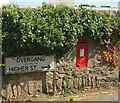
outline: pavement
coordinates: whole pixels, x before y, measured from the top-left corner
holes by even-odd
[[[50,101],[69,101],[72,97],[73,101],[118,101],[118,88],[111,88],[113,89],[108,89],[95,91],[91,91],[83,93],[79,93],[74,95],[63,97],[65,98],[54,98],[52,99],[51,97]]]
[[[42,102],[47,101],[52,101],[50,102],[57,101],[55,102],[60,101],[71,101],[69,100],[76,101],[92,101],[90,102],[94,101],[108,101],[108,103],[115,103],[113,102],[109,102],[112,101],[118,101],[118,93],[119,95],[118,87],[113,87],[115,88],[107,89],[94,90],[83,92],[85,93],[79,92],[76,94],[72,93],[74,94],[68,94],[64,97],[63,95],[55,95],[53,96],[42,94],[36,97],[35,96],[33,97],[26,97],[28,98],[24,97],[25,98],[21,97],[13,100],[11,101],[44,101]],[[101,102],[103,103],[105,102]]]

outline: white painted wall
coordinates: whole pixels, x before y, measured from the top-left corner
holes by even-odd
[[[0,7],[4,4],[8,4],[9,2],[9,0],[0,0]]]
[[[55,6],[58,4],[62,4],[61,3],[65,4],[69,6],[74,6],[74,0],[49,0],[50,3]]]

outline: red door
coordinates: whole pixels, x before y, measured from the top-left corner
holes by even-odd
[[[76,62],[76,68],[86,68],[87,67],[88,55],[88,42],[86,43],[78,43],[77,45],[77,49]]]

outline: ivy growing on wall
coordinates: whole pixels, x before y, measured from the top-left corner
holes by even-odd
[[[16,5],[4,5],[2,9],[2,17],[3,37],[4,35],[3,42],[3,55],[6,56],[14,56],[25,55],[40,54],[44,54],[51,55],[55,54],[58,58],[61,57],[70,50],[70,48],[76,45],[78,38],[82,36],[87,36],[93,39],[93,40],[97,40],[98,42],[106,47],[108,47],[110,43],[113,43],[118,45],[120,36],[120,31],[118,23],[115,16],[108,14],[109,13],[103,14],[103,13],[92,10],[87,9],[82,7],[82,5],[78,7],[78,9],[73,8],[75,7],[70,7],[63,5],[58,5],[55,7],[50,4],[43,3],[41,7],[33,8],[29,7],[25,8],[21,8]]]

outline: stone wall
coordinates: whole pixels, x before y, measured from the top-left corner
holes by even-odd
[[[81,69],[75,68],[76,58],[76,47],[70,52],[66,59],[64,59],[57,63],[57,67],[56,74],[57,75],[56,82],[57,85],[55,86],[59,89],[62,89],[62,83],[65,83],[66,81],[65,77],[66,78],[68,78],[68,88],[74,88],[79,89],[84,87],[88,88],[92,88],[107,87],[111,85],[112,87],[118,80],[118,67],[116,67],[116,68],[109,63],[105,62],[104,58],[102,58],[100,54],[98,52],[96,48],[96,47],[92,41],[89,41],[89,46],[88,63],[88,67],[86,69],[84,68]]]
[[[26,95],[24,96],[29,95],[31,95],[38,94],[38,95],[43,92],[44,93],[46,93],[46,73],[44,72],[35,72],[33,73],[28,73],[18,74],[14,74],[4,75],[3,82],[4,86],[3,84],[3,94],[5,97],[6,93],[6,88],[8,92],[8,96],[15,96]],[[7,88],[6,86],[7,84]]]
[[[56,79],[55,77],[56,85],[56,91],[57,89],[61,90],[67,88],[83,89],[84,88],[97,88],[101,87],[106,88],[110,86],[115,86],[118,81],[118,68],[116,68],[109,63],[105,62],[105,61],[97,51],[95,44],[92,40],[89,40],[89,44],[88,63],[88,68],[76,68],[75,63],[76,65],[76,45],[69,53],[66,58],[62,58],[61,60],[56,63]],[[51,72],[36,72],[32,73],[16,74],[7,75],[7,77],[6,79],[4,74],[3,83],[3,95],[7,94],[6,93],[5,87],[7,83],[8,89],[8,96],[18,96],[23,95],[27,96],[28,95],[32,95],[51,92],[53,89],[53,73]]]

